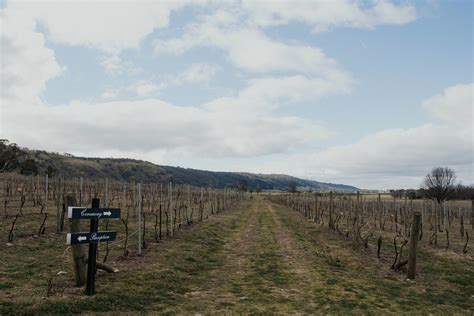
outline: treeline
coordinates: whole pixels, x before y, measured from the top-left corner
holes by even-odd
[[[42,173],[47,173],[51,176],[54,171],[53,171],[51,167],[41,170],[40,169],[35,159],[29,156],[27,149],[19,147],[16,143],[11,143],[6,139],[0,139],[0,172],[13,172],[15,171],[25,175],[36,175]]]
[[[415,199],[419,199],[430,198],[428,191],[423,188],[418,189],[404,189],[390,190],[390,195],[397,199],[402,198],[407,198],[412,200]],[[474,185],[464,185],[460,184],[453,187],[452,191],[449,196],[449,200],[470,200],[474,199]]]

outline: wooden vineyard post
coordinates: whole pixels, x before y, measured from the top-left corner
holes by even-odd
[[[353,227],[355,237],[356,236],[358,236],[359,219],[360,201],[360,191],[357,191],[357,202],[355,208],[355,217]],[[355,224],[355,228],[354,226]]]
[[[170,216],[171,214],[171,221],[169,224],[171,227],[171,237],[175,236],[174,235],[174,217],[176,214],[175,215],[173,211],[172,198],[172,184],[170,181],[169,185],[168,192],[169,203],[168,201]]]
[[[395,229],[396,234],[398,230],[397,229],[397,216],[398,212],[397,211],[396,198],[394,194],[393,199],[393,210],[394,214],[393,215],[392,228],[394,223]]]
[[[136,218],[137,214],[137,202],[136,195],[137,184],[136,186],[134,182],[133,184],[132,189],[132,200],[133,210],[133,214]]]
[[[314,202],[314,215],[313,220],[315,223],[319,221],[318,206],[317,192],[316,194],[315,192],[314,197],[315,197]]]
[[[377,212],[376,216],[379,216],[379,228],[382,229],[382,220],[383,218],[381,210],[381,195],[382,194],[378,193],[377,202]],[[377,217],[374,217],[374,223],[376,218]]]
[[[191,206],[191,188],[189,184],[188,187],[188,201],[186,209],[186,217],[187,223],[189,226],[190,222],[191,224],[192,218],[189,217],[192,215]],[[190,213],[191,211],[191,215]]]
[[[46,174],[45,179],[45,194],[44,207],[44,211],[47,212],[47,208],[48,194],[48,174]]]
[[[474,200],[472,200],[471,203],[471,219],[470,217],[471,224],[471,228],[474,229]]]
[[[162,218],[163,200],[163,186],[164,185],[160,184],[160,196],[159,213],[159,238],[161,241],[162,237]]]
[[[333,210],[334,206],[333,201],[333,193],[331,190],[329,193],[330,200],[329,203],[329,226],[332,230],[334,228],[333,217]]]
[[[439,225],[439,217],[438,210],[437,206],[440,204],[433,202],[433,205],[435,217],[435,221],[434,238],[434,245],[437,246],[437,240]]]
[[[85,284],[86,280],[86,257],[81,244],[76,244],[71,246],[73,258],[73,261],[75,280],[77,286],[81,286]],[[78,219],[69,219],[70,227],[70,233],[78,233],[81,231],[80,220]],[[66,207],[75,206],[77,205],[76,199],[74,196],[68,195],[66,198]]]
[[[138,228],[137,226],[138,232],[138,254],[141,255],[142,251],[142,218],[141,209],[142,205],[141,196],[141,183],[138,183],[137,186],[137,197],[138,201],[137,214],[137,220]]]
[[[79,201],[79,205],[83,205],[83,177],[80,177],[80,190]]]
[[[105,202],[104,206],[107,207],[108,207],[108,181],[109,180],[105,179],[105,199],[104,197]]]
[[[422,205],[422,212],[421,221],[423,224],[423,220],[424,220],[426,216],[425,215],[425,203],[423,200]]]
[[[40,199],[40,182],[39,175],[37,175],[36,178],[37,182],[36,187],[36,202],[37,204]],[[5,197],[6,199],[6,196]]]
[[[203,201],[203,187],[201,187],[200,198],[200,204],[199,209],[200,215],[199,213],[200,219],[201,222],[203,219],[203,212],[204,208]]]
[[[347,233],[346,231],[347,236],[348,236],[350,229],[350,225],[352,218],[353,204],[353,200],[351,195],[348,196],[349,200],[347,201],[348,205],[347,204],[348,210],[348,215],[346,219],[346,225]]]
[[[208,214],[211,213],[209,214],[213,214],[213,212],[211,200],[211,189],[209,186],[208,193],[208,198],[209,206],[209,210]]]
[[[57,226],[56,229],[56,233],[59,234],[61,230],[62,224],[62,219],[61,215],[62,211],[60,203],[61,193],[61,178],[58,178],[58,192],[56,202],[56,222]]]
[[[417,246],[420,229],[421,219],[421,213],[416,211],[413,215],[413,220],[411,232],[410,237],[410,242],[408,258],[408,265],[407,278],[414,281],[416,274],[416,268],[417,250]]]

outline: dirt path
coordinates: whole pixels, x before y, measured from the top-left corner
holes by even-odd
[[[60,292],[48,298],[43,297],[20,301],[1,301],[0,314],[38,314],[144,312],[155,312],[161,314],[238,314],[261,313],[284,314],[294,313],[313,314],[329,313],[334,314],[354,314],[445,313],[467,313],[474,304],[469,299],[471,289],[452,286],[442,289],[434,288],[428,284],[410,284],[402,281],[403,277],[386,270],[385,264],[362,254],[341,236],[307,220],[300,214],[273,203],[263,196],[258,196],[233,210],[214,216],[207,221],[183,230],[177,238],[158,245],[140,258],[130,259],[119,274],[99,274],[98,279],[98,295],[85,298],[80,290]],[[460,266],[458,276],[462,279],[464,266]],[[450,278],[458,277],[451,273]]]
[[[218,256],[224,258],[221,266],[210,273],[208,282],[189,294],[188,298],[181,307],[183,311],[194,311],[195,306],[206,306],[206,310],[218,313],[228,312],[247,313],[255,312],[288,313],[294,312],[311,313],[318,311],[329,311],[348,312],[358,306],[356,293],[347,291],[344,284],[340,284],[337,278],[340,262],[326,253],[328,247],[312,242],[307,234],[305,223],[301,217],[271,203],[263,198],[257,197],[241,215],[240,230],[228,238]],[[302,228],[297,234],[292,230],[296,227]],[[334,304],[340,305],[335,309]]]
[[[293,275],[290,269],[297,262],[294,260],[288,261],[289,255],[281,249],[282,244],[279,230],[281,223],[277,222],[274,213],[269,211],[268,204],[257,198],[242,215],[241,230],[228,239],[219,255],[224,258],[223,264],[209,275],[209,282],[202,287],[206,290],[192,292],[189,296],[189,302],[185,303],[184,309],[189,310],[199,302],[205,301],[210,311],[219,313],[228,311],[245,312],[287,312],[295,310],[295,306],[292,304],[301,293],[292,279]],[[291,258],[296,260],[296,255]]]

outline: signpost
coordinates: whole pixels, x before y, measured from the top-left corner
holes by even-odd
[[[67,244],[71,245],[78,244],[84,244],[102,242],[109,242],[115,240],[116,238],[117,232],[106,231],[105,232],[89,233],[91,232],[78,233],[74,233],[68,234],[67,239]]]
[[[95,291],[95,280],[96,266],[97,246],[98,242],[109,242],[115,240],[117,233],[108,231],[104,232],[98,232],[99,219],[120,219],[120,209],[116,208],[99,208],[100,200],[96,198],[92,200],[92,208],[76,207],[68,207],[68,218],[77,220],[82,219],[86,219],[90,220],[90,232],[70,233],[67,234],[67,244],[73,245],[78,244],[89,244],[89,250],[87,270],[86,296],[94,295]]]
[[[120,208],[92,208],[72,207],[68,207],[68,218],[73,219],[97,219],[95,218],[104,219],[120,219]]]

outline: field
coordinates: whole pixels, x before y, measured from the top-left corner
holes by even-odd
[[[407,281],[404,269],[390,269],[394,258],[394,250],[389,238],[391,230],[384,231],[380,259],[376,255],[377,234],[368,239],[367,248],[357,240],[315,221],[316,213],[298,211],[275,200],[276,195],[255,194],[242,196],[231,203],[222,203],[219,210],[213,203],[228,194],[215,190],[216,199],[203,200],[205,210],[202,221],[195,219],[175,227],[173,237],[167,237],[164,229],[162,239],[155,239],[154,220],[146,221],[145,247],[141,255],[137,253],[136,235],[131,234],[125,256],[123,224],[110,221],[109,230],[119,230],[118,241],[111,243],[107,263],[118,269],[119,273],[109,273],[99,270],[97,276],[97,295],[90,297],[84,296],[84,287],[75,286],[70,247],[65,244],[65,232],[55,233],[55,207],[51,208],[44,234],[38,234],[38,227],[44,216],[28,203],[18,221],[13,241],[6,244],[13,216],[0,220],[4,248],[0,263],[0,314],[54,314],[108,312],[157,312],[161,314],[221,313],[265,313],[398,314],[402,313],[415,314],[471,314],[474,309],[474,268],[471,245],[466,253],[462,252],[462,238],[457,238],[453,232],[451,248],[420,241],[416,281]],[[199,189],[193,188],[190,201],[191,207],[199,208]],[[154,198],[145,187],[143,203]],[[99,261],[105,257],[105,244],[100,244]],[[308,201],[309,197],[302,195],[293,200]],[[130,226],[135,227],[134,216],[130,216]],[[466,232],[472,233],[471,225],[466,225]],[[324,202],[322,198],[318,209],[323,209]],[[150,208],[147,218],[155,211]],[[167,207],[163,200],[163,211]]]

